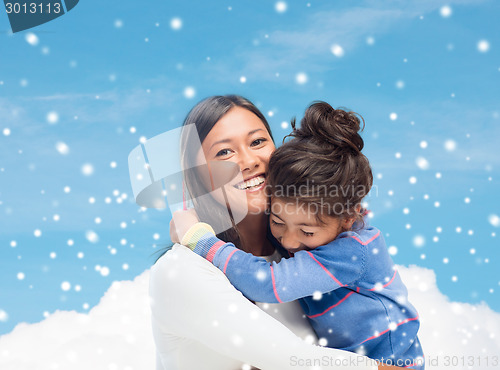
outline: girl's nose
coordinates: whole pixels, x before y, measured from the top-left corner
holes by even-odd
[[[285,249],[295,249],[299,248],[301,244],[300,243],[297,238],[294,238],[292,234],[289,232],[285,232],[281,238],[280,242]]]

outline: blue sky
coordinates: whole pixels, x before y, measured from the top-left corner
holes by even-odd
[[[368,199],[374,216],[371,222],[384,232],[397,264],[422,266],[435,271],[439,289],[452,300],[471,303],[483,302],[500,313],[499,242],[500,202],[496,194],[499,188],[500,100],[500,30],[498,24],[499,2],[478,0],[310,1],[287,2],[283,12],[277,2],[215,1],[153,1],[142,3],[127,1],[81,1],[71,12],[47,24],[12,35],[6,13],[0,14],[0,334],[10,332],[20,321],[37,322],[56,310],[89,311],[114,280],[132,279],[150,266],[160,245],[168,244],[169,211],[142,211],[135,205],[128,177],[127,156],[142,137],[149,138],[179,126],[191,106],[208,95],[235,93],[251,98],[268,117],[277,143],[291,130],[285,123],[295,116],[299,119],[309,103],[318,99],[359,112],[366,120],[365,149],[376,177],[374,194]]]

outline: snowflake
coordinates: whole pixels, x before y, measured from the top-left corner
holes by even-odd
[[[477,44],[477,48],[479,52],[485,53],[489,51],[490,47],[490,43],[486,40],[480,40]]]
[[[282,1],[278,1],[275,5],[275,9],[278,13],[282,13],[286,12],[288,6],[286,2]]]
[[[51,124],[56,124],[59,120],[59,116],[57,112],[53,111],[52,111],[48,113],[46,117],[48,123]]]
[[[308,76],[304,73],[300,72],[302,73],[298,73],[295,78],[297,83],[301,85],[307,83],[308,79]]]
[[[415,162],[418,167],[423,170],[427,170],[428,169],[430,165],[428,161],[428,160],[423,157],[417,157]]]
[[[181,29],[183,24],[182,20],[180,18],[176,17],[174,18],[172,18],[170,24],[171,29],[177,31]]]
[[[450,6],[446,5],[440,8],[440,14],[443,18],[447,18],[451,16],[452,14],[452,10]]]
[[[196,90],[193,87],[189,86],[184,89],[183,94],[185,98],[190,99],[194,98],[196,94]]]
[[[322,298],[322,293],[319,291],[315,291],[313,294],[313,300],[321,300]]]
[[[261,269],[262,270],[257,271],[256,274],[256,279],[260,281],[264,281],[266,279],[267,275],[266,271]]]
[[[89,176],[93,174],[94,172],[94,168],[92,164],[88,163],[86,163],[81,167],[81,171],[84,176]]]
[[[450,139],[445,141],[444,146],[447,151],[451,152],[455,150],[457,146],[456,142],[453,140]]]
[[[31,32],[26,34],[25,39],[30,45],[35,46],[39,44],[39,39],[37,35]]]
[[[344,56],[344,49],[340,46],[341,45],[335,44],[331,46],[331,49],[330,49],[333,55],[339,58]]]

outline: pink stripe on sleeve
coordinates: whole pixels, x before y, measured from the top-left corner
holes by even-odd
[[[410,368],[414,366],[419,366],[419,364],[417,363],[412,363],[412,364],[404,366],[404,368]]]
[[[329,272],[331,271],[329,271],[308,251],[305,252],[309,254],[309,255],[327,274],[338,284],[342,287],[342,286],[345,286]]]
[[[220,247],[225,244],[223,241],[219,241],[213,245],[208,252],[206,258],[209,262],[213,262],[213,257],[214,259],[215,254]]]
[[[376,338],[388,332],[391,329],[387,329],[383,331],[366,339],[359,344],[361,344],[368,341]],[[419,318],[418,316],[416,317],[404,320],[396,325],[398,326],[398,327],[411,321],[418,320]]]
[[[386,288],[388,286],[393,282],[395,277],[397,273],[397,271],[396,269],[391,280],[386,284],[382,286],[382,288]],[[373,289],[368,289],[368,291],[373,291],[377,289],[378,288],[371,288]]]
[[[375,235],[367,241],[365,242],[361,241],[358,237],[354,236],[349,236],[352,238],[356,240],[361,244],[363,245],[367,245],[368,244],[377,238],[380,234],[380,230],[379,230],[376,235]]]
[[[271,264],[270,269],[271,267],[271,273],[273,288],[275,296],[277,299],[279,303],[283,303],[278,294],[276,287],[275,279],[274,274],[273,266]]]
[[[226,271],[228,264],[229,261],[233,255],[237,250],[238,249],[234,249],[229,255],[226,260],[223,271],[224,275],[226,272]]]
[[[326,309],[326,310],[322,312],[311,316],[307,315],[307,317],[311,318],[315,318],[320,316],[324,314],[333,308],[339,305],[343,302],[350,296],[356,292],[352,291],[349,293],[343,298],[340,301]]]

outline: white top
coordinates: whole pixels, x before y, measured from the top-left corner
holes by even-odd
[[[153,332],[157,353],[157,370],[233,370],[242,369],[243,364],[250,364],[262,370],[301,369],[340,369],[373,370],[378,369],[374,362],[365,357],[348,352],[308,344],[291,331],[302,337],[314,334],[296,301],[289,305],[279,304],[269,304],[267,310],[264,304],[259,304],[264,310],[248,300],[232,286],[224,274],[212,264],[183,246],[176,244],[173,248],[160,258],[152,268],[150,276],[150,290]]]

